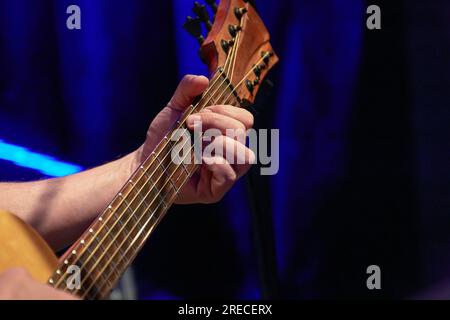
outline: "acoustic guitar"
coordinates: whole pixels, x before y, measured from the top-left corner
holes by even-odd
[[[12,214],[0,211],[0,272],[15,267],[26,268],[36,280],[84,299],[102,299],[108,296],[177,197],[177,193],[192,176],[200,166],[194,162],[194,152],[189,152],[192,158],[189,164],[175,164],[170,157],[172,149],[178,142],[168,138],[178,129],[187,130],[185,122],[188,116],[210,105],[223,104],[245,107],[252,105],[263,81],[269,71],[278,61],[270,43],[270,36],[255,8],[253,2],[248,0],[222,0],[218,6],[214,0],[208,0],[208,4],[212,10],[207,10],[206,6],[196,2],[193,10],[197,17],[187,17],[184,28],[197,39],[201,46],[199,53],[203,61],[207,64],[210,74],[210,83],[207,89],[185,113],[181,116],[172,129],[128,181],[107,207],[72,247],[59,259],[36,231]],[[207,37],[202,36],[203,30],[209,31]],[[214,15],[211,23],[209,12],[213,11]]]

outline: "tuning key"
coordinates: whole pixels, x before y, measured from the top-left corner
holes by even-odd
[[[221,40],[221,46],[225,53],[228,53],[230,48],[235,44],[235,40],[233,39],[232,39],[228,41],[226,40]]]
[[[212,27],[212,26],[208,12],[206,9],[205,5],[200,4],[199,2],[196,2],[194,3],[193,12],[199,17],[200,21],[204,22],[208,31],[210,31]]]
[[[242,30],[241,26],[229,25],[229,32],[230,34],[233,38],[236,37],[237,33]]]
[[[228,42],[229,41],[223,40],[221,40],[221,46],[225,53],[228,53],[230,46]]]
[[[261,66],[257,65],[254,65],[254,69],[253,67],[254,72],[257,77],[260,77],[262,70]]]
[[[268,65],[271,57],[275,56],[274,55],[272,52],[262,51],[261,54],[262,59],[263,57],[264,64]]]
[[[248,11],[245,7],[239,8],[240,7],[236,7],[234,11],[235,15],[236,16],[238,20],[242,20],[241,19],[245,13],[249,12]]]
[[[253,81],[247,80],[246,79],[245,83],[248,90],[251,94],[253,94],[254,88],[254,84],[251,82]]]
[[[188,16],[183,26],[183,27],[187,32],[198,40],[201,45],[203,43],[205,39],[202,35],[201,23],[199,19],[200,18],[193,18],[189,16]]]
[[[218,8],[218,7],[215,0],[205,0],[205,1],[212,9],[214,13],[216,13]]]

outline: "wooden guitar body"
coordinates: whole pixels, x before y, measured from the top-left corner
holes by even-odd
[[[7,212],[0,210],[0,242],[1,246],[0,253],[0,273],[12,268],[24,268],[31,274],[34,279],[40,282],[46,283],[54,271],[58,264],[58,260],[56,256],[48,245],[36,231],[16,216]]]

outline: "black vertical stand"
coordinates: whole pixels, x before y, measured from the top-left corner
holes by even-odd
[[[275,238],[273,225],[272,198],[270,187],[270,177],[260,175],[260,165],[254,165],[246,177],[246,182],[249,201],[252,215],[254,243],[259,271],[262,296],[263,299],[275,299],[279,298],[278,278],[276,258],[275,242]],[[257,105],[267,110],[272,102],[270,98],[273,87],[273,83],[267,80],[262,83]],[[262,114],[258,115],[258,111],[252,108],[250,111],[255,115],[255,128],[261,127],[261,123],[268,123],[268,119],[264,119]]]
[[[263,299],[276,299],[279,297],[278,292],[278,285],[276,261],[273,226],[273,218],[271,206],[269,184],[260,180],[264,179],[268,180],[267,177],[261,177],[259,174],[259,168],[255,166],[246,177],[246,181],[252,215],[253,229],[253,235],[259,273],[262,296]]]

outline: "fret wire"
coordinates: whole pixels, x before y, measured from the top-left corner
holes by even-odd
[[[193,172],[195,172],[198,166],[196,165],[195,164],[193,168],[194,170],[187,175],[186,176],[185,180],[183,183],[183,184],[186,183],[187,179],[188,181],[190,177]],[[155,213],[153,213],[147,221],[146,224],[154,217]],[[175,170],[172,174],[176,172],[175,171],[178,171],[179,167],[179,165]],[[140,232],[139,230],[138,236],[140,235],[141,231],[143,231],[144,228],[142,228]],[[175,194],[173,194],[172,197],[173,198],[177,195]],[[168,209],[167,205],[166,207],[165,205],[165,209]],[[159,207],[158,205],[158,208],[155,210],[156,212]],[[123,246],[124,242],[120,245]],[[160,219],[162,215],[161,216],[157,218]],[[113,256],[117,254],[117,251]],[[133,230],[135,227],[134,225]],[[160,205],[162,204],[161,202]],[[173,201],[172,199],[171,201]],[[192,152],[192,149],[191,150]],[[186,157],[187,159],[187,156]],[[135,238],[136,240],[136,237]]]
[[[157,188],[155,183],[151,178],[147,180],[150,181],[153,185],[156,190],[158,190],[157,198],[158,197],[162,197],[160,196],[162,188],[161,190]],[[167,210],[169,207],[165,202],[163,198],[161,198],[162,202],[162,203]],[[127,225],[130,219],[129,217],[125,223],[125,227]],[[146,197],[150,195],[151,195],[151,190],[152,190],[151,188],[149,193],[147,193]],[[136,225],[132,228],[131,232],[135,230]],[[155,196],[151,204],[153,204],[156,199]],[[100,259],[103,259],[104,255],[103,253],[100,257]],[[159,182],[159,180],[163,175],[163,173],[158,179]],[[124,241],[120,244],[122,245],[126,242]],[[122,229],[118,232],[122,232],[123,231],[123,227]],[[108,246],[106,250],[108,250],[110,246]],[[140,203],[139,208],[142,204],[142,201],[141,204]],[[138,219],[141,220],[142,216]],[[98,264],[97,262],[96,265]],[[167,185],[167,182],[166,183]],[[116,253],[117,255],[117,252]],[[95,258],[94,259],[95,261]]]
[[[146,224],[154,217],[155,213],[159,208],[160,205],[163,204],[166,211],[169,207],[165,204],[165,201],[162,201],[155,211],[150,216],[147,223]],[[187,175],[186,176],[185,180],[182,184],[186,183],[187,180],[189,180],[190,176],[192,173],[192,172]],[[144,226],[138,234],[137,238],[140,235],[145,226]],[[127,249],[123,255],[124,256],[126,256],[128,249]],[[193,171],[194,173],[197,167],[197,166],[194,166],[194,170]],[[156,219],[161,219],[162,217],[162,215],[161,215]],[[134,240],[131,245],[128,247],[132,247],[134,242]],[[171,196],[173,198],[177,195],[175,194]],[[174,172],[178,170],[179,166],[175,169],[175,171]],[[121,247],[123,246],[125,242],[122,242]],[[117,250],[116,252],[113,256],[114,259],[114,257],[117,253]],[[108,264],[109,263],[105,264],[108,265]],[[135,228],[134,226],[133,229]]]
[[[137,249],[133,249],[135,240],[138,238],[136,236],[134,240],[133,238],[132,244],[128,246],[128,247],[125,251],[125,256],[127,255],[129,250],[134,250],[132,253],[132,257],[136,256],[137,252],[138,254],[139,249],[142,245],[142,243],[139,245]],[[151,226],[150,230],[144,235],[143,240],[147,239],[149,235],[153,230],[162,218],[163,215],[160,215],[157,222]],[[186,178],[183,182],[183,184],[187,182],[189,180],[189,176],[194,172],[195,172],[197,168],[195,166],[193,172],[186,176]],[[152,213],[143,228],[144,228],[147,223],[150,222],[154,214],[155,213]],[[168,201],[169,203],[173,201],[174,200],[176,195],[173,195],[171,199]],[[103,289],[104,284],[99,287],[102,291]],[[159,207],[155,210],[156,211]],[[132,260],[132,259],[133,258],[129,259]]]
[[[173,181],[168,175],[167,170],[169,168],[164,166],[164,165],[159,158],[160,157],[156,157],[158,158],[158,161],[163,170],[163,171],[166,175],[168,178],[168,179],[172,185],[173,186],[174,186],[174,182]],[[170,168],[170,165],[169,166]],[[175,188],[176,190],[176,187]]]
[[[123,198],[123,200],[127,208],[127,210],[131,212],[130,217],[134,219],[135,221],[137,218],[134,211],[132,209],[130,205],[126,199],[127,198]]]
[[[164,206],[167,207],[167,206],[164,202]],[[184,169],[184,164],[183,167]],[[142,177],[141,176],[141,178],[142,178]],[[176,189],[175,188],[175,190],[176,190]]]
[[[163,199],[162,198],[162,202],[165,208],[167,209],[169,208]],[[156,188],[156,184],[150,179],[148,179],[149,181],[153,183],[154,187],[158,190],[158,188]],[[189,178],[192,173],[191,173],[187,176],[188,180]],[[176,172],[177,170],[179,167],[179,166],[175,169]],[[157,192],[159,193],[162,191]],[[192,152],[192,147],[191,150]],[[158,179],[159,180],[161,177]],[[159,158],[158,160],[160,160]],[[170,178],[169,179],[170,181]],[[167,182],[166,183],[167,185]]]
[[[220,79],[220,73],[224,72],[219,70],[219,73],[216,73],[211,82],[213,82],[212,83],[205,92],[206,95],[217,83]],[[59,278],[57,283],[54,285],[56,286],[63,281],[64,277],[64,274],[63,276]],[[204,101],[200,101],[193,110],[194,110]],[[184,118],[187,118],[190,114],[188,113],[187,112],[184,116]],[[92,243],[92,241],[88,241],[90,242],[86,244],[86,246],[90,246]],[[111,216],[108,216],[105,222],[106,223],[108,222]],[[159,145],[155,148],[157,148],[161,147],[162,143],[162,140]],[[179,125],[178,129],[182,127],[184,125],[184,121],[183,124]],[[142,179],[142,174],[141,176],[138,180]],[[153,164],[151,163],[150,163],[149,167]],[[165,146],[162,148],[164,151]],[[152,175],[154,173],[153,171]]]
[[[164,205],[165,209],[167,209],[169,208],[165,202],[166,201],[162,200],[162,204]],[[178,170],[179,166],[173,171],[172,175]],[[136,226],[133,226],[131,232],[135,229]],[[189,179],[190,175],[189,175],[185,178]],[[122,246],[124,243],[123,241],[120,245]],[[152,202],[152,205],[153,203],[156,199],[155,198]],[[167,181],[163,187],[164,188],[167,183]],[[112,256],[114,257],[117,253],[117,252]],[[140,219],[144,218],[142,217],[138,218]],[[196,168],[199,166],[195,166]],[[148,195],[149,194],[145,195],[148,196]],[[128,222],[129,221],[125,222],[128,223]],[[191,149],[192,151],[192,146]],[[102,256],[101,259],[103,258]],[[106,265],[108,264],[107,262]]]
[[[144,203],[147,207],[148,205],[145,200],[146,199],[143,199],[143,197],[141,193],[142,192],[138,192],[138,193],[141,197],[144,201]],[[132,183],[133,188],[136,186],[134,182],[131,180],[130,181],[131,185]]]

